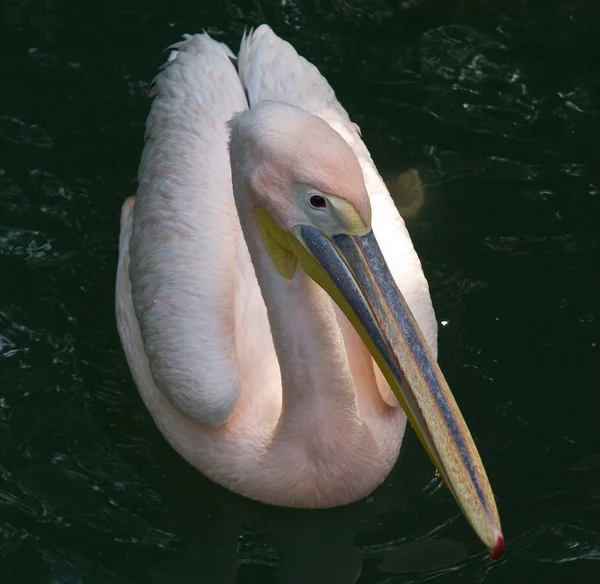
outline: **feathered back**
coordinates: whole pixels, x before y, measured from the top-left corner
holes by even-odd
[[[238,392],[236,361],[234,294],[236,254],[239,226],[232,194],[226,123],[233,115],[246,107],[245,96],[232,60],[231,50],[204,34],[191,36],[176,45],[164,68],[155,78],[152,92],[154,99],[147,123],[146,142],[139,170],[139,184],[134,211],[130,271],[133,301],[151,371],[156,384],[178,409],[204,425],[217,426],[226,421],[235,408]]]

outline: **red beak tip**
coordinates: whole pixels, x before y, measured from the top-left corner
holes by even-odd
[[[505,542],[503,536],[499,535],[496,542],[494,549],[491,555],[491,560],[494,561],[498,560],[503,554],[505,550]]]

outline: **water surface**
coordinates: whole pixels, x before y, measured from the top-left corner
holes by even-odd
[[[600,10],[594,1],[551,2],[433,1],[150,1],[4,0],[0,9],[0,519],[0,575],[3,582],[63,584],[238,583],[414,583],[596,582],[600,576],[599,280],[600,240],[599,104]],[[383,176],[393,177],[409,168],[418,168],[426,188],[426,203],[409,228],[428,278],[440,326],[440,360],[482,454],[498,500],[508,548],[502,561],[491,563],[413,438],[393,474],[371,498],[346,508],[310,513],[270,508],[241,499],[203,479],[166,446],[138,398],[121,350],[114,322],[113,298],[120,206],[135,191],[149,83],[165,55],[161,50],[187,32],[206,30],[235,49],[245,26],[266,22],[320,68],[357,124]]]

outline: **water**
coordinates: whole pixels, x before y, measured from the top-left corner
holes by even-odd
[[[74,0],[4,0],[0,9],[0,295],[0,573],[2,582],[68,584],[228,582],[341,583],[596,582],[600,574],[600,490],[598,277],[600,255],[599,88],[598,72],[600,13],[596,2],[495,2],[358,0],[210,2],[196,1],[82,3]],[[343,509],[311,513],[270,508],[243,500],[209,483],[182,462],[165,444],[136,395],[114,328],[113,289],[121,202],[135,191],[135,176],[148,106],[147,85],[165,55],[160,51],[183,33],[205,29],[235,47],[245,26],[267,22],[321,68],[358,125],[383,175],[392,177],[409,168],[418,169],[426,186],[426,205],[409,227],[429,280],[440,326],[440,360],[481,451],[498,500],[508,547],[503,560],[491,564],[413,438],[407,443],[403,459],[388,481],[369,499]]]

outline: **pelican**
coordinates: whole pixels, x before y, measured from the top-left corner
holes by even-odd
[[[154,80],[137,193],[122,208],[116,299],[118,330],[131,373],[146,406],[163,436],[184,459],[213,481],[248,498],[279,506],[318,508],[346,505],[367,496],[386,478],[397,459],[408,419],[477,535],[496,558],[505,546],[493,495],[476,447],[437,363],[437,326],[426,280],[408,232],[359,134],[322,74],[264,24],[243,37],[238,56],[206,34],[189,35],[173,46],[167,62]]]

